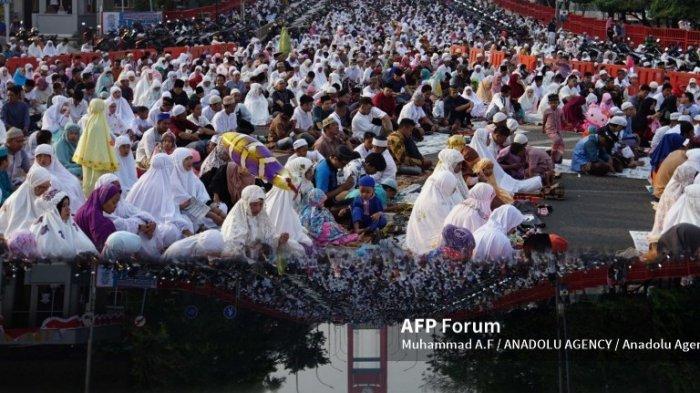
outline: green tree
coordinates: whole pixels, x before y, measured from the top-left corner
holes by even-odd
[[[690,288],[654,290],[649,297],[621,295],[609,295],[594,302],[580,302],[568,306],[566,313],[568,338],[616,338],[640,341],[664,339],[673,342],[677,339],[694,342],[700,340],[700,310],[696,307],[700,295],[699,285]],[[572,392],[675,392],[680,393],[700,391],[700,383],[697,378],[700,368],[696,354],[664,351],[626,351],[612,352],[590,351],[569,351],[571,384]],[[473,351],[437,351],[431,363],[436,375],[432,383],[444,391],[464,392],[470,389],[483,393],[530,392],[557,392],[559,362],[557,351]],[[556,338],[556,320],[553,306],[549,305],[526,311],[518,310],[499,316],[503,329],[496,339]],[[445,337],[446,341],[466,340],[468,336],[450,334]],[[495,320],[493,315],[484,320]]]

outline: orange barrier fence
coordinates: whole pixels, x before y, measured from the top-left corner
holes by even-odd
[[[188,19],[196,17],[213,17],[220,14],[229,12],[240,7],[240,0],[230,0],[221,4],[217,4],[185,10],[180,10],[164,11],[164,17],[166,20],[183,19]],[[246,0],[250,3],[252,0]]]
[[[624,29],[627,36],[630,37],[633,43],[638,44],[642,43],[647,36],[651,35],[660,39],[661,45],[666,46],[673,44],[678,44],[684,47],[692,45],[696,46],[700,44],[700,31],[696,30],[690,31],[679,29],[657,28],[636,24],[624,24]],[[554,9],[543,5],[523,1],[511,0],[494,0],[495,3],[504,8],[524,16],[528,16],[539,20],[542,22],[547,23],[554,18]],[[606,36],[606,31],[605,29],[606,21],[572,14],[569,14],[563,26],[565,30],[578,34],[586,34],[602,38]]]
[[[182,53],[189,52],[192,57],[198,57],[204,54],[209,54],[230,52],[234,52],[237,48],[236,44],[232,43],[222,44],[188,47],[173,47],[165,48],[164,52],[169,53],[174,57],[178,56]],[[92,62],[95,58],[100,58],[101,54],[96,52],[84,53],[65,54],[53,57],[49,57],[42,60],[49,64],[54,64],[57,62],[61,62],[65,64],[70,64],[72,59],[79,58],[81,62],[86,64]],[[130,54],[137,59],[147,52],[153,53],[157,53],[156,48],[147,48],[145,49],[139,49],[109,52],[109,57],[111,61],[115,62],[125,58]],[[6,65],[10,73],[14,73],[15,69],[19,67],[23,67],[27,64],[32,64],[35,68],[39,65],[39,60],[33,57],[15,57],[7,60]]]

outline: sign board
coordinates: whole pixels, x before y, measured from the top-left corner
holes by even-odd
[[[140,274],[130,275],[128,271],[116,271],[113,269],[100,266],[97,272],[97,287],[112,287],[135,288],[148,288],[153,289],[157,288],[157,277],[153,276],[147,276],[144,274]]]
[[[163,20],[162,12],[102,12],[102,33],[106,33],[117,30],[123,27],[131,28],[137,22],[147,27],[158,23]]]

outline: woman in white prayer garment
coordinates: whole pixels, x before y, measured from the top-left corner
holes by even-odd
[[[35,160],[32,166],[35,167],[39,166],[49,171],[52,177],[52,183],[53,187],[66,193],[70,199],[70,206],[72,211],[75,212],[84,204],[86,200],[82,191],[82,186],[80,180],[63,166],[57,158],[55,154],[54,149],[51,145],[45,144],[37,146],[34,152]]]
[[[455,204],[453,195],[457,189],[457,180],[454,174],[447,171],[436,171],[425,182],[411,212],[406,231],[406,247],[417,255],[422,255],[436,248],[441,240],[441,235],[444,221]]]
[[[224,255],[240,255],[247,249],[254,249],[264,247],[270,247],[273,251],[282,252],[302,253],[304,249],[299,243],[291,239],[288,233],[277,235],[271,221],[264,208],[265,194],[261,186],[251,185],[244,188],[241,193],[241,197],[229,213],[221,229],[224,239]]]
[[[473,233],[476,245],[472,256],[472,260],[479,261],[499,261],[504,260],[511,261],[514,257],[514,250],[508,236],[510,232],[523,222],[524,217],[518,209],[511,205],[502,205],[494,210],[486,223]]]
[[[82,253],[98,253],[93,243],[74,221],[72,217],[69,197],[65,192],[52,188],[35,201],[36,209],[42,213],[37,220],[29,228],[35,237],[39,254],[42,258],[70,258]]]

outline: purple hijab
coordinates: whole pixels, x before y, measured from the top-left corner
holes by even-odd
[[[99,251],[102,249],[109,235],[116,231],[116,229],[112,221],[104,216],[102,208],[103,204],[115,195],[121,192],[120,188],[112,183],[108,183],[101,186],[92,192],[84,205],[77,210],[74,219],[77,224],[90,239]]]

